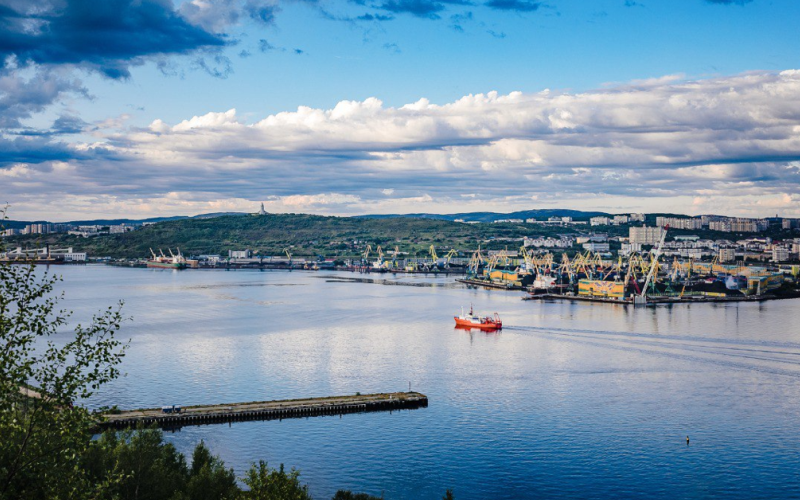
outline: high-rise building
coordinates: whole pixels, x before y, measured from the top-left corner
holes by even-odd
[[[656,226],[660,227],[664,227],[668,226],[674,229],[680,229],[695,230],[702,229],[702,220],[697,218],[660,217],[656,217]]]
[[[785,262],[790,260],[791,254],[789,248],[782,246],[774,246],[772,250],[772,258],[773,262]]]
[[[659,227],[650,227],[645,226],[641,227],[629,227],[629,242],[633,244],[638,243],[648,245],[656,245],[660,240],[662,235],[663,229]]]
[[[726,247],[721,249],[720,247],[718,257],[720,262],[722,263],[735,261],[735,249]]]

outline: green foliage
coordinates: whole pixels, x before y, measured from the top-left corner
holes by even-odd
[[[239,493],[239,489],[236,483],[236,479],[233,469],[226,469],[223,462],[217,456],[213,456],[202,440],[196,447],[193,453],[189,479],[187,486],[187,495],[190,500],[204,500],[229,499],[236,498]]]
[[[241,499],[264,500],[311,500],[307,486],[301,484],[299,480],[299,472],[293,469],[287,474],[282,463],[278,470],[268,467],[265,461],[261,461],[257,464],[253,464],[242,480],[250,490],[242,493]]]
[[[89,325],[77,325],[69,339],[62,346],[50,339],[67,321],[69,314],[57,308],[58,297],[53,294],[58,278],[31,266],[0,263],[0,437],[0,498],[78,498],[92,493],[94,486],[88,484],[83,470],[78,466],[80,458],[88,446],[93,417],[86,409],[73,403],[91,396],[97,389],[119,376],[119,366],[126,347],[114,337],[123,319],[119,308],[110,308],[95,316]]]
[[[174,498],[186,490],[189,474],[185,459],[171,444],[164,443],[161,431],[156,429],[141,429],[136,431],[126,431],[119,434],[107,432],[99,440],[92,442],[85,455],[83,466],[92,482],[105,482],[114,483],[110,488],[111,496],[124,500],[163,500]]]
[[[191,468],[187,466],[184,456],[178,452],[172,444],[163,442],[163,432],[158,429],[139,429],[120,433],[107,432],[91,444],[84,457],[82,465],[91,483],[108,484],[106,491],[109,497],[125,500],[161,500],[171,499],[204,500],[236,499],[240,494],[233,469],[226,469],[219,457],[213,456],[201,440],[193,452]]]

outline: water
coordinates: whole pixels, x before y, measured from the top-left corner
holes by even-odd
[[[468,289],[447,278],[320,272],[176,271],[77,266],[56,269],[64,275],[65,305],[81,320],[118,299],[125,300],[124,314],[133,317],[121,333],[132,342],[123,366],[127,375],[106,388],[90,404],[127,408],[214,403],[407,390],[409,386],[430,396],[430,407],[418,410],[190,427],[166,435],[181,451],[188,451],[202,438],[239,474],[258,459],[299,469],[315,498],[330,498],[337,489],[346,488],[396,499],[441,498],[446,488],[453,488],[457,499],[574,498],[800,498],[800,432],[797,421],[800,386],[800,302],[793,300],[762,303],[681,305],[642,309],[601,304],[521,302],[521,293]],[[467,332],[453,328],[452,315],[472,301],[481,312],[499,311],[507,327],[500,333]]]

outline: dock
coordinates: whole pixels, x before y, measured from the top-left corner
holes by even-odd
[[[651,306],[666,304],[722,303],[745,302],[760,302],[785,298],[795,298],[795,296],[779,297],[772,295],[756,295],[752,296],[717,297],[713,296],[684,296],[686,297],[672,296],[648,297],[646,305]],[[543,294],[529,295],[522,300],[536,300],[545,301],[550,300],[557,301],[602,303],[622,305],[634,305],[634,300],[630,298],[622,299],[618,299],[602,297],[556,294]]]
[[[456,279],[457,282],[462,283],[467,285],[476,286],[493,289],[498,289],[512,291],[519,291],[523,290],[523,287],[517,286],[510,286],[504,283],[496,283],[491,281],[483,280],[471,279]]]
[[[408,410],[427,407],[428,397],[418,392],[398,392],[299,399],[207,405],[185,406],[178,412],[166,413],[163,408],[155,408],[110,412],[102,414],[96,430],[134,428],[139,425],[149,426],[154,424],[162,428],[173,428],[191,425],[200,425],[255,420],[268,420],[382,411]]]

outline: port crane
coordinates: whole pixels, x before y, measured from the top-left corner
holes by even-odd
[[[287,247],[286,249],[285,247],[284,251],[287,256],[288,260],[288,264],[290,271],[292,268],[292,254]]]
[[[448,252],[445,256],[444,266],[445,268],[449,268],[449,264],[452,257],[457,257],[458,253],[459,252],[454,249],[452,249],[448,251]]]
[[[646,295],[649,284],[650,284],[657,272],[658,267],[658,260],[661,254],[669,226],[667,224],[662,231],[658,245],[651,251],[651,259],[649,272],[646,279],[639,296],[635,298],[635,302],[643,305],[646,304]]]
[[[381,268],[381,269],[385,267],[384,254],[382,248],[379,244],[376,249],[378,256],[378,260],[376,261],[377,265],[377,268]]]
[[[368,261],[369,255],[372,250],[371,244],[368,244],[365,249],[362,255],[363,257],[363,263],[366,264],[370,261]]]
[[[475,251],[469,261],[468,268],[468,274],[474,276],[478,275],[478,270],[481,264],[484,264],[486,261],[481,252],[480,245],[476,252]]]

